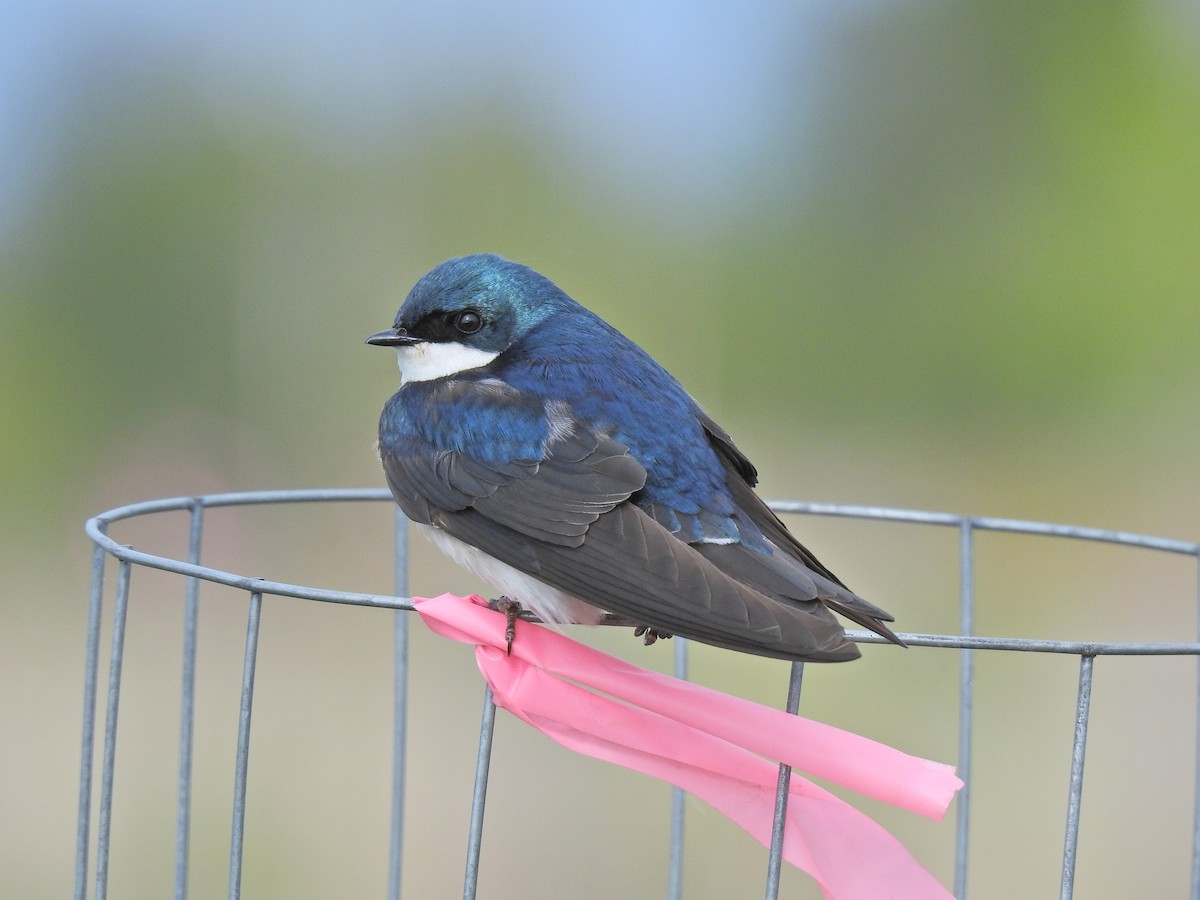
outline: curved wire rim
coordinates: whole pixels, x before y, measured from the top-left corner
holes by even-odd
[[[93,542],[114,558],[248,591],[334,603],[406,610],[414,610],[411,598],[317,588],[247,576],[143,552],[113,540],[106,531],[112,522],[154,513],[211,508],[292,503],[392,501],[390,493],[384,488],[352,489],[301,489],[237,492],[169,498],[140,502],[111,509],[87,520],[84,530]],[[769,507],[778,513],[842,517],[1037,535],[1100,542],[1193,556],[1200,560],[1200,544],[1097,528],[1008,519],[858,505],[847,505],[800,501],[768,501]],[[897,632],[909,646],[1044,652],[1089,656],[1106,655],[1200,655],[1200,642],[1097,642]],[[846,630],[849,637],[859,643],[887,643],[883,638],[865,630]]]

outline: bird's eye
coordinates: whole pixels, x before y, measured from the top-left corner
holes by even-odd
[[[483,322],[482,318],[479,313],[474,310],[466,310],[457,314],[454,319],[454,325],[457,330],[464,334],[473,334],[477,332],[482,328]]]

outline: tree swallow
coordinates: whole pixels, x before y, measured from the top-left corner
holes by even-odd
[[[678,382],[642,349],[535,271],[492,254],[479,254],[444,261],[418,281],[404,301],[391,328],[368,337],[366,343],[395,348],[402,379],[381,415],[378,450],[388,484],[400,508],[450,557],[548,623],[598,624],[608,612],[664,636],[676,634],[724,648],[790,660],[841,661],[860,656],[833,612],[900,643],[884,623],[893,617],[853,593],[808,551],[754,492],[757,470]]]

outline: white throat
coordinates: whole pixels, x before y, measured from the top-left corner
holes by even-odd
[[[499,356],[498,351],[488,351],[475,348],[456,342],[442,343],[422,342],[417,344],[396,346],[398,365],[401,375],[401,385],[411,382],[421,382],[449,376],[487,365]]]

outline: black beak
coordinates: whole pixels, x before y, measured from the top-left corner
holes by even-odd
[[[420,343],[421,339],[404,333],[400,333],[394,328],[371,335],[364,342],[368,344],[379,346],[402,346]]]

